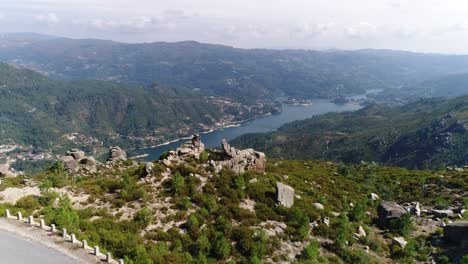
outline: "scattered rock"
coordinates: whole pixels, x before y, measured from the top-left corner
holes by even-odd
[[[329,217],[325,217],[323,221],[324,225],[325,224],[328,228],[330,224],[330,218]]]
[[[402,207],[395,202],[388,201],[384,201],[379,204],[378,208],[378,213],[379,221],[381,224],[385,224],[388,219],[395,218],[399,218],[408,212]]]
[[[442,218],[446,218],[453,217],[454,214],[452,210],[432,210],[431,212],[435,217]]]
[[[380,198],[377,194],[373,193],[370,193],[368,197],[370,199],[374,201],[380,200]]]
[[[405,239],[404,237],[395,237],[392,239],[392,243],[397,245],[401,247],[401,248],[405,248],[408,243]]]
[[[256,202],[253,200],[249,199],[245,199],[245,200],[240,202],[239,207],[241,208],[255,213],[255,206]]]
[[[313,207],[318,210],[324,210],[324,206],[322,204],[318,203],[313,203]]]
[[[358,239],[360,239],[366,237],[367,235],[365,231],[362,226],[359,226],[357,230],[357,233],[354,233],[355,237]]]
[[[293,206],[294,202],[294,189],[290,186],[284,184],[280,182],[277,182],[277,198],[278,204],[287,208],[289,208]]]

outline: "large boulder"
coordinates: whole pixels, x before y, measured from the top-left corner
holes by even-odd
[[[227,142],[223,139],[221,143],[221,147],[225,155],[228,159],[220,161],[215,161],[215,168],[218,170],[223,167],[228,167],[237,173],[242,173],[246,171],[253,171],[261,173],[265,173],[266,160],[266,156],[263,152],[259,152],[252,149],[248,149],[240,150],[230,146]]]
[[[64,168],[69,172],[75,172],[77,169],[78,168],[78,164],[77,160],[74,159],[73,156],[64,155],[66,156],[61,156],[59,157],[59,161],[63,164]]]
[[[445,240],[453,242],[457,244],[463,248],[467,248],[468,250],[468,221],[458,221],[460,222],[455,222],[447,224],[444,228],[444,238]]]
[[[121,147],[115,146],[117,147],[111,147],[109,150],[110,158],[107,160],[112,161],[123,161],[127,160],[127,155],[125,151],[120,148]]]
[[[454,213],[452,210],[432,210],[431,213],[435,216],[433,217],[442,218],[449,218],[453,217]]]
[[[78,149],[71,149],[71,150],[67,152],[68,157],[69,156],[72,156],[75,160],[79,160],[85,157],[85,152]]]
[[[93,156],[86,157],[84,152],[80,150],[76,149],[71,150],[66,152],[66,154],[57,158],[63,164],[65,169],[70,173],[74,174],[81,171],[92,172],[96,172],[97,170],[96,166],[98,163]]]
[[[381,224],[385,224],[390,219],[395,218],[399,218],[408,212],[401,206],[395,202],[388,201],[384,201],[379,204],[378,208],[378,213],[379,221]]]
[[[295,191],[292,187],[287,185],[280,182],[277,182],[277,200],[278,204],[287,208],[289,208],[293,206],[294,202]]]

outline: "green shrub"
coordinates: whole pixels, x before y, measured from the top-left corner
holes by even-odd
[[[396,233],[400,235],[405,236],[409,235],[413,230],[413,220],[410,214],[406,214],[398,218],[396,218],[390,219],[387,226],[391,232]]]
[[[153,220],[153,214],[150,209],[145,207],[145,208],[140,209],[135,215],[133,219],[138,225],[144,226],[148,226]]]
[[[21,198],[16,202],[15,207],[21,208],[27,211],[27,212],[31,212],[40,208],[41,206],[37,198],[36,199],[33,195],[29,195]]]
[[[312,260],[316,259],[319,255],[320,251],[320,245],[317,241],[313,241],[309,243],[309,245],[304,248],[301,255],[301,258],[307,260]]]

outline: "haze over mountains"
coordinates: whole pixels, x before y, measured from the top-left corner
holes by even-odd
[[[331,51],[239,49],[226,46],[198,43],[191,41],[171,43],[162,42],[152,43],[129,44],[103,40],[83,40],[24,34],[4,34],[0,39],[0,60],[34,69],[44,73],[53,78],[114,80],[122,82],[147,85],[157,83],[190,88],[197,88],[209,94],[234,97],[241,100],[254,100],[260,98],[273,98],[282,94],[298,98],[332,98],[351,93],[361,93],[367,89],[390,89],[415,85],[429,79],[441,77],[447,75],[468,72],[468,56],[425,54],[385,50]]]

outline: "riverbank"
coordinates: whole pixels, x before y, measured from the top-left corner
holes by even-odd
[[[22,222],[14,220],[8,220],[4,218],[0,218],[0,230],[16,236],[21,239],[44,246],[46,248],[54,251],[62,255],[64,262],[66,258],[70,261],[62,263],[94,263],[98,262],[95,257],[82,250],[76,250],[80,247],[66,242],[58,236],[54,235],[50,235],[50,233],[36,227],[28,225]],[[28,252],[27,248],[22,249],[16,249],[24,252]],[[3,260],[6,256],[2,255]],[[44,264],[47,262],[39,262]]]
[[[199,132],[199,134],[206,134],[214,132],[225,129],[230,128],[238,127],[247,122],[248,122],[261,118],[267,117],[273,114],[271,113],[267,113],[267,114],[254,117],[240,121],[228,122],[230,123],[220,125],[210,129],[206,131]],[[178,138],[168,141],[155,145],[146,146],[138,148],[133,148],[127,149],[130,151],[135,151],[161,147],[169,145],[173,143],[178,142],[182,140],[188,140],[192,138],[192,136],[187,136],[189,137],[184,137]],[[144,155],[140,155],[135,158],[142,158],[139,156],[143,156]]]

